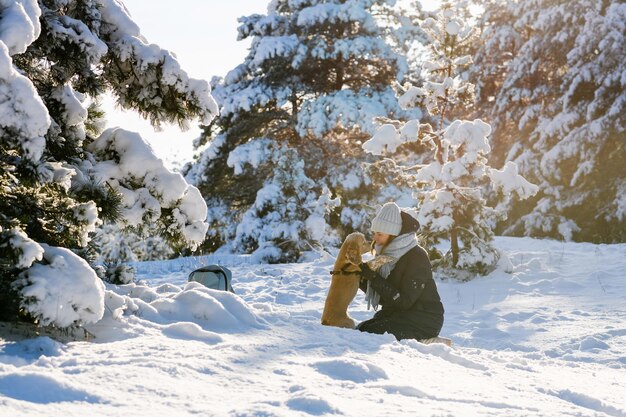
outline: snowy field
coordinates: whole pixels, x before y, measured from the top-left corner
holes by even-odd
[[[308,263],[281,265],[251,264],[249,258],[238,256],[194,258],[137,264],[140,283],[117,288],[109,287],[105,319],[87,329],[97,337],[92,341],[56,342],[46,337],[23,340],[0,339],[0,417],[53,416],[297,416],[320,415],[369,416],[626,416],[626,245],[579,244],[524,238],[498,238],[495,245],[509,255],[514,268],[511,274],[500,271],[468,283],[437,281],[447,314],[442,334],[453,339],[454,346],[424,345],[414,341],[397,342],[392,336],[364,334],[352,330],[324,327],[319,324],[333,260],[331,255],[312,257]],[[185,285],[187,274],[198,265],[218,262],[233,270],[236,295],[209,290],[196,284]],[[369,319],[361,292],[349,310],[356,320]]]

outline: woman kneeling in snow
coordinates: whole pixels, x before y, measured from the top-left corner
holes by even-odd
[[[362,269],[360,287],[366,294],[368,305],[373,305],[375,310],[380,302],[382,309],[375,314],[373,318],[360,323],[356,328],[360,331],[379,334],[390,333],[398,339],[428,339],[438,336],[444,322],[444,309],[433,278],[430,261],[425,250],[417,244],[416,232],[419,228],[419,222],[407,213],[401,211],[395,203],[391,202],[385,204],[372,221],[372,230],[374,234],[374,248],[376,256],[389,256],[392,260],[383,265],[375,272],[364,263],[360,265]]]

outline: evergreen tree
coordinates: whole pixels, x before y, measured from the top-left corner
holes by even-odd
[[[385,40],[386,32],[373,15],[384,12],[388,2],[384,0],[321,0],[297,1],[278,0],[270,2],[267,15],[254,15],[240,19],[239,39],[253,38],[250,51],[244,62],[233,70],[222,80],[214,80],[213,93],[220,106],[220,116],[206,127],[198,145],[205,147],[195,164],[186,168],[187,179],[198,186],[207,199],[210,227],[207,249],[213,250],[242,236],[242,227],[233,227],[246,218],[246,225],[264,224],[258,205],[267,189],[282,181],[279,187],[288,195],[294,166],[303,180],[298,187],[308,182],[317,185],[309,190],[317,194],[306,198],[325,204],[341,197],[341,206],[331,212],[332,205],[320,208],[333,229],[363,229],[371,213],[368,207],[380,192],[380,185],[373,185],[361,162],[366,156],[358,145],[374,131],[373,117],[391,114],[401,118],[404,112],[398,107],[391,84],[406,71],[405,61]],[[236,176],[229,157],[241,146],[254,148],[256,140],[265,145],[268,138],[291,163],[281,166],[273,158],[250,165]],[[245,233],[249,242],[246,250],[253,251],[265,244],[259,231],[249,230]],[[292,217],[306,219],[310,209],[300,206],[301,213],[282,212],[281,221],[290,224]],[[314,244],[319,241],[310,232],[298,237]],[[274,241],[276,247],[283,247],[282,242]],[[324,197],[327,189],[332,197]],[[283,175],[277,171],[288,169]]]
[[[208,124],[217,111],[207,83],[188,78],[170,53],[147,43],[121,3],[114,0],[17,0],[0,2],[0,122],[0,319],[20,317],[62,327],[99,320],[103,312],[103,285],[91,266],[77,255],[93,261],[98,249],[89,244],[97,226],[104,221],[116,222],[124,227],[152,225],[176,246],[196,246],[204,239],[206,207],[197,189],[188,185],[180,175],[167,171],[145,141],[137,135],[118,129],[101,130],[103,116],[96,103],[99,96],[108,90],[116,96],[123,107],[136,110],[150,119],[155,126],[165,122],[184,122],[197,118]]]
[[[626,98],[624,71],[626,59],[626,5],[621,1],[582,0],[568,1],[543,0],[530,2],[493,0],[485,3],[483,22],[485,29],[476,55],[473,76],[478,88],[478,108],[486,112],[493,125],[494,161],[515,161],[524,175],[540,185],[541,193],[528,204],[516,204],[516,213],[506,225],[505,232],[529,235],[602,242],[624,241],[626,237],[625,166]]]
[[[537,188],[518,175],[516,165],[510,162],[501,170],[492,169],[486,162],[491,148],[487,139],[492,128],[480,119],[472,121],[455,120],[448,125],[446,115],[473,99],[473,87],[460,76],[471,62],[470,56],[465,54],[465,44],[474,41],[472,30],[449,3],[444,3],[436,19],[427,18],[422,25],[431,38],[431,59],[424,64],[428,72],[423,87],[411,87],[399,100],[403,106],[423,105],[437,121],[435,126],[415,120],[405,123],[386,124],[362,147],[372,153],[393,155],[397,148],[408,141],[420,141],[432,151],[429,163],[403,167],[404,175],[419,188],[416,192],[420,204],[417,214],[427,246],[432,247],[442,239],[449,240],[452,248],[442,257],[433,250],[434,265],[462,278],[478,273],[485,274],[493,270],[499,259],[499,253],[492,245],[494,223],[506,213],[487,204],[486,191],[491,189],[498,193],[501,201],[506,201],[513,191],[523,198],[533,195]]]
[[[326,233],[326,220],[330,210],[339,205],[339,199],[332,199],[329,190],[318,186],[304,172],[304,162],[299,159],[296,151],[273,140],[266,139],[254,141],[236,148],[228,158],[235,169],[235,174],[242,173],[246,165],[258,163],[259,159],[272,165],[274,169],[270,177],[265,183],[262,189],[257,192],[254,204],[246,212],[237,227],[232,248],[240,252],[254,251],[255,256],[268,261],[295,261],[302,251],[312,249],[310,241],[334,245],[339,244],[334,233]]]

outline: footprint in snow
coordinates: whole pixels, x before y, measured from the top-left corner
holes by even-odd
[[[567,389],[561,390],[557,390],[538,388],[538,391],[544,394],[554,396],[564,401],[569,402],[579,407],[590,410],[595,412],[617,417],[626,417],[626,412],[624,409],[618,408],[599,399],[582,393],[571,391]]]
[[[334,379],[339,380],[347,380],[360,383],[382,379],[388,379],[386,372],[381,368],[373,364],[352,359],[338,359],[336,360],[322,361],[311,364],[317,371]]]

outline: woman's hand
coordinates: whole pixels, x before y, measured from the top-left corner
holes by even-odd
[[[370,280],[375,278],[377,274],[377,273],[368,266],[367,263],[362,263],[358,266],[361,268],[361,276],[363,279]]]

